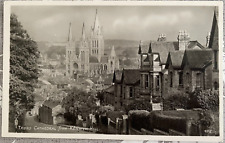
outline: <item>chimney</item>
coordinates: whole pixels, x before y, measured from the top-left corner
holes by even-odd
[[[210,35],[210,31],[206,37],[206,47],[209,47]]]
[[[177,39],[178,39],[179,46],[179,50],[185,50],[187,47],[189,43],[190,39],[189,33],[186,32],[186,30],[182,30],[178,32],[180,33],[179,34]]]
[[[160,34],[157,40],[158,41],[166,41],[166,34]]]

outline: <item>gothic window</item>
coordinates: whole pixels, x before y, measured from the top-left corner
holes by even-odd
[[[133,88],[131,87],[129,87],[129,93],[131,99],[133,96]]]
[[[107,70],[107,65],[105,63],[104,68],[104,70]]]
[[[173,74],[174,73],[170,72],[170,87],[173,87]]]
[[[96,53],[98,54],[98,49],[96,50],[97,52]]]
[[[96,41],[97,43],[97,49],[98,47],[98,40]]]
[[[179,86],[183,86],[183,72],[179,72]]]
[[[186,73],[186,81],[188,86],[190,86],[190,74],[188,73]]]
[[[113,62],[111,60],[111,69],[113,66]]]

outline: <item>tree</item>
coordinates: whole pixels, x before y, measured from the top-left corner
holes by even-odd
[[[63,106],[66,110],[66,116],[67,120],[71,121],[75,121],[70,119],[73,119],[80,114],[85,118],[86,117],[93,111],[97,109],[97,107],[96,103],[97,99],[91,94],[79,89],[75,87],[69,91],[68,90],[68,94],[64,99],[62,103],[63,103]]]
[[[180,108],[187,109],[188,107],[189,102],[190,98],[189,100],[189,95],[181,90],[173,89],[168,93],[168,95],[164,97],[163,102],[163,109],[166,110],[177,110],[175,109]]]
[[[21,23],[17,20],[17,16],[15,14],[11,14],[10,21],[10,86],[9,90],[10,106],[10,115],[13,116],[12,119],[13,120],[15,116],[19,118],[21,116],[23,111],[27,111],[33,108],[34,104],[34,93],[33,93],[35,85],[37,84],[38,74],[38,68],[37,61],[38,63],[39,53],[38,48],[36,42],[31,39],[26,30],[22,27]],[[18,110],[15,109],[20,109]]]
[[[219,91],[205,90],[200,89],[196,89],[194,92],[190,93],[190,104],[191,108],[201,108],[205,110],[209,110],[218,111],[219,109]]]

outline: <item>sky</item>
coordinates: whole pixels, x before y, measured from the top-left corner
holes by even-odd
[[[68,39],[69,23],[72,22],[73,35],[77,41],[81,37],[81,33],[83,22],[85,23],[86,35],[90,35],[91,28],[94,24],[96,9],[98,10],[98,15],[101,26],[103,26],[103,34],[105,39],[111,39],[142,40],[157,40],[158,36],[162,33],[166,34],[167,41],[176,41],[180,30],[186,30],[190,35],[191,40],[198,40],[201,44],[205,45],[206,41],[206,35],[210,32],[213,18],[214,7],[204,7],[194,6],[190,7],[154,6],[90,6],[12,6],[11,12],[17,15],[19,20],[28,33],[34,40],[39,41],[60,42],[64,42]]]

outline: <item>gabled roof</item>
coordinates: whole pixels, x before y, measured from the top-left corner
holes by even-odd
[[[210,33],[209,46],[207,47],[214,49],[214,50],[218,50],[219,49],[218,40],[218,28],[217,15],[218,13],[217,8],[214,12],[213,20],[212,25],[211,32]]]
[[[184,51],[172,51],[174,52],[170,52],[167,59],[166,66],[165,68],[168,69],[169,64],[171,63],[171,64],[174,69],[178,69],[182,67],[181,66],[184,54]]]
[[[114,88],[115,88],[113,84],[112,86],[111,86],[106,89],[105,88],[105,92],[110,93],[114,93]]]
[[[124,69],[122,75],[122,82],[124,82],[126,84],[135,84],[139,82],[140,82],[140,69]]]
[[[212,57],[213,55],[212,50],[186,50],[184,54],[184,57],[182,61],[182,67],[183,67],[187,64],[190,68],[191,69],[196,69],[200,70],[203,69],[209,65],[212,64]]]
[[[97,58],[93,56],[90,56],[89,58],[89,62],[92,63],[99,63]]]
[[[48,108],[53,108],[57,106],[58,105],[60,105],[60,101],[49,100],[45,100],[43,104],[45,106],[50,107]]]
[[[179,45],[178,41],[158,41],[156,42],[152,42],[150,43],[148,52],[151,53],[159,53],[160,57],[161,64],[166,64],[167,59],[169,52],[178,51],[179,49]],[[206,48],[205,47],[201,45],[198,41],[189,41],[189,42],[188,46],[186,50],[191,50],[196,46],[200,47],[202,49]]]
[[[117,83],[116,82],[118,83],[121,82],[122,75],[122,71],[121,70],[117,70],[115,71],[114,72],[113,79],[113,83]]]

